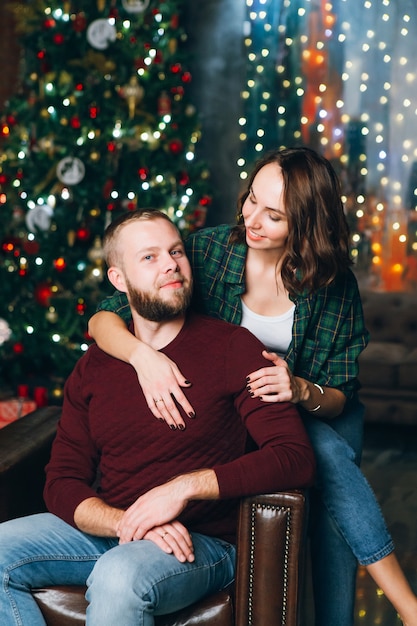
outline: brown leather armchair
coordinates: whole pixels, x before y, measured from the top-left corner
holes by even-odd
[[[292,491],[248,497],[242,500],[240,511],[238,535],[238,558],[235,585],[209,597],[177,613],[156,618],[156,626],[281,626],[299,626],[299,621],[306,528],[306,501],[303,492]],[[60,407],[45,407],[7,426],[0,431],[0,521],[44,510],[42,495],[44,476],[43,469],[47,461],[60,413]],[[85,587],[66,587],[62,586],[34,590],[33,594],[40,607],[48,626],[80,626],[85,624]]]

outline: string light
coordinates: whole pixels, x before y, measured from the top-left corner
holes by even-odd
[[[307,0],[287,0],[281,4],[268,0],[246,0],[247,16],[244,29],[247,71],[247,82],[241,94],[245,115],[239,120],[242,158],[238,163],[241,178],[245,179],[260,151],[279,146],[303,144],[317,146],[324,155],[340,166],[340,171],[346,171],[348,201],[354,210],[355,198],[349,196],[354,190],[363,192],[365,208],[353,241],[362,246],[370,236],[370,246],[383,243],[385,278],[381,273],[381,258],[378,259],[378,280],[383,280],[386,289],[398,287],[398,266],[404,266],[407,249],[417,249],[417,231],[409,217],[410,211],[417,212],[417,195],[410,190],[417,189],[417,134],[410,131],[417,123],[417,82],[411,61],[417,56],[417,42],[413,34],[417,17],[417,7],[407,5],[407,12],[394,0],[381,0],[344,0],[338,3]],[[387,274],[395,267],[396,278],[392,280]],[[379,216],[377,224],[372,219],[377,211]],[[394,230],[393,223],[399,224],[399,230]]]

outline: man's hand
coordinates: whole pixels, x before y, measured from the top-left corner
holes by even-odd
[[[125,512],[119,524],[117,533],[121,544],[134,540],[138,540],[144,538],[145,534],[156,526],[160,526],[171,521],[176,519],[186,506],[188,501],[184,496],[179,484],[178,478],[152,489],[137,499]]]
[[[161,526],[174,520],[180,515],[190,500],[218,499],[219,495],[219,489],[216,475],[214,471],[209,469],[203,469],[187,474],[181,475],[162,485],[156,487],[139,497],[124,513],[117,527],[117,533],[120,543],[126,543],[130,541],[144,538],[145,534],[156,526]]]
[[[162,550],[168,554],[172,554],[181,562],[193,562],[195,559],[193,545],[190,533],[178,520],[174,522],[155,527],[150,530],[144,535],[143,539],[152,541]]]

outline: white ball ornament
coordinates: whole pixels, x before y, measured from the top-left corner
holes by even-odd
[[[66,185],[76,185],[80,183],[83,179],[85,175],[85,167],[83,163],[79,158],[69,157],[65,157],[58,163],[56,172],[59,180]]]
[[[123,7],[127,12],[132,13],[140,13],[145,11],[149,7],[150,0],[122,0]]]
[[[95,20],[88,26],[86,35],[88,43],[96,49],[101,50],[107,49],[110,43],[115,41],[117,36],[116,26],[110,23],[108,19],[102,18]]]
[[[0,318],[0,345],[1,345],[10,339],[12,332],[8,323],[2,318]]]
[[[47,204],[38,204],[28,211],[25,219],[26,225],[29,231],[33,233],[39,230],[46,232],[50,228],[51,220],[53,213],[53,209]]]

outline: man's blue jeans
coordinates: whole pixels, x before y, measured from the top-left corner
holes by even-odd
[[[372,563],[389,554],[394,548],[382,514],[373,492],[359,468],[362,446],[364,407],[357,399],[348,403],[341,416],[327,421],[322,421],[313,416],[303,414],[303,419],[315,452],[317,465],[316,489],[312,492],[310,533],[312,570],[315,607],[315,622],[317,626],[352,626],[354,622],[354,613],[357,561],[365,565]]]
[[[1,577],[0,600],[0,626],[45,626],[45,622],[30,592],[32,588],[54,585],[88,585],[87,598],[89,605],[87,611],[87,625],[94,626],[152,626],[156,615],[169,613],[189,605],[203,597],[225,587],[234,579],[235,561],[235,547],[224,541],[196,533],[192,536],[195,553],[195,562],[182,564],[172,555],[166,554],[152,542],[144,540],[119,545],[117,539],[96,537],[80,532],[52,514],[46,513],[5,522],[0,525],[0,559]]]

